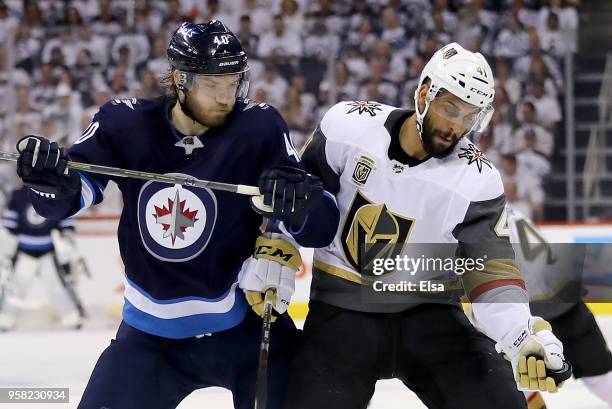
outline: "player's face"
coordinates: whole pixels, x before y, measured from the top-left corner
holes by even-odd
[[[187,106],[196,120],[203,125],[209,127],[217,127],[224,124],[228,115],[233,109],[236,99],[237,90],[240,84],[240,77],[237,73],[233,75],[212,76],[206,75],[195,75],[186,101]]]
[[[430,103],[430,107],[424,121],[424,127],[422,135],[423,144],[424,148],[429,155],[436,158],[442,158],[448,156],[453,150],[459,141],[472,127],[475,119],[479,113],[478,108],[461,100],[461,99],[449,93],[436,98]]]

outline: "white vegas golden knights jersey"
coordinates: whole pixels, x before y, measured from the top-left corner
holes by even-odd
[[[374,278],[362,268],[359,247],[365,243],[406,243],[401,250],[403,254],[422,243],[459,244],[462,257],[470,257],[479,243],[495,244],[495,249],[489,249],[484,271],[467,273],[462,276],[462,283],[469,298],[473,300],[485,293],[509,285],[524,287],[522,277],[514,262],[514,256],[505,219],[505,201],[500,174],[475,145],[464,137],[450,155],[442,159],[432,158],[420,161],[406,155],[399,145],[399,129],[412,112],[369,101],[345,102],[334,105],[326,114],[304,148],[302,158],[309,171],[322,177],[327,190],[335,194],[341,214],[340,226],[333,243],[328,247],[315,250],[311,298],[352,310],[375,312],[394,312],[409,308],[414,302],[405,291],[386,295],[382,302],[366,302]]]

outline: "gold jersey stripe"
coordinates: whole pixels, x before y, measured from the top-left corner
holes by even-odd
[[[328,274],[359,284],[364,284],[364,283],[360,276],[355,273],[330,264],[328,264],[318,259],[314,259],[313,264],[313,270],[315,269]]]

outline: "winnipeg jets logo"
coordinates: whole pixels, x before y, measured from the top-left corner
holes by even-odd
[[[138,226],[143,245],[152,256],[163,261],[176,262],[188,261],[198,256],[207,246],[215,226],[217,214],[217,203],[213,192],[208,189],[184,187],[179,185],[171,186],[157,182],[147,182],[141,189],[138,200]],[[170,174],[174,176],[187,176],[192,177],[198,175]]]
[[[174,245],[177,238],[184,240],[185,238],[184,234],[187,228],[193,227],[198,220],[196,217],[198,210],[191,211],[191,210],[185,208],[185,200],[181,201],[180,198],[179,191],[177,188],[174,200],[168,199],[167,208],[165,205],[162,207],[155,206],[155,214],[153,215],[156,219],[157,223],[162,225],[164,232],[163,237],[165,238],[170,237],[173,245]]]
[[[462,152],[458,154],[458,158],[464,158],[468,160],[468,166],[475,162],[480,174],[482,172],[483,164],[485,164],[490,168],[492,168],[492,164],[478,148],[474,145],[470,143],[467,148],[461,148]]]
[[[376,116],[376,111],[382,111],[381,107],[380,109],[381,104],[379,103],[367,101],[356,101],[346,104],[351,107],[347,114],[353,113],[354,112],[358,112],[359,114],[368,113],[372,117]]]

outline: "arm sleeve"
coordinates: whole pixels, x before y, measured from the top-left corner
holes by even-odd
[[[305,144],[301,154],[303,163],[307,171],[321,178],[327,191],[333,194],[337,194],[340,188],[340,176],[335,172],[327,161],[326,148],[328,142],[326,137],[321,130],[319,125]]]
[[[71,217],[92,206],[100,203],[103,199],[103,192],[110,178],[102,175],[96,175],[85,172],[79,172],[81,183],[81,193],[74,198],[58,198],[31,190],[29,193],[36,211],[43,216],[51,219],[62,220]],[[73,145],[68,151],[71,161],[117,167],[121,167],[118,156],[112,147],[110,133],[106,125],[109,121],[104,105]]]
[[[520,325],[527,325],[530,315],[527,292],[523,276],[515,260],[515,254],[510,242],[505,198],[503,194],[492,199],[470,202],[464,221],[456,226],[452,233],[459,242],[459,252],[462,257],[486,257],[483,270],[472,270],[465,273],[462,278],[463,285],[469,300],[472,302],[472,313],[474,325],[497,343],[505,335]]]
[[[509,239],[509,232],[507,224],[507,214],[505,198],[503,194],[492,199],[477,201],[472,201],[469,205],[463,221],[454,228],[453,235],[459,241],[458,256],[476,259],[481,257],[485,260],[483,270],[474,269],[467,272],[462,276],[462,282],[468,299],[473,302],[485,293],[503,287],[511,286],[515,287],[520,291],[521,297],[513,301],[528,302],[524,278],[515,260],[515,254]]]
[[[338,227],[340,215],[335,198],[329,191],[325,190],[323,198],[309,214],[306,219],[303,225],[297,228],[280,223],[279,228],[282,232],[292,237],[302,246],[319,248],[326,246],[333,241]],[[299,155],[293,146],[286,123],[278,113],[276,113],[277,118],[276,123],[277,140],[271,161],[270,166],[285,165],[303,168],[305,167]]]

